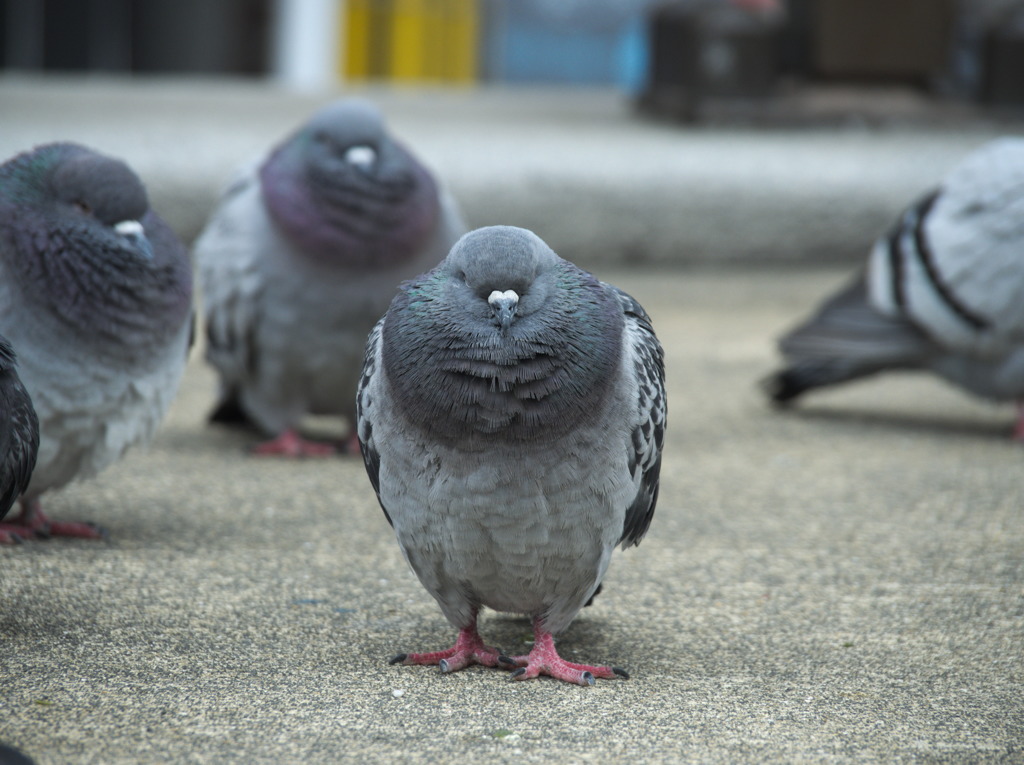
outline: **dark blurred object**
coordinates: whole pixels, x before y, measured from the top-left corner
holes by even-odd
[[[31,70],[61,70],[264,74],[268,65],[268,32],[270,20],[270,0],[49,0],[0,0],[0,68]]]
[[[985,37],[983,56],[983,72],[982,99],[989,103],[999,105],[1024,105],[1024,3],[1009,9],[991,24]]]
[[[35,765],[36,762],[20,751],[9,745],[0,743],[0,765]]]
[[[783,14],[776,3],[761,3],[754,7],[741,7],[741,3],[717,1],[702,2],[682,1],[659,4],[648,15],[648,34],[650,65],[646,88],[639,98],[638,107],[643,110],[685,121],[698,119],[702,102],[711,99],[759,99],[771,94],[778,78],[783,24]]]
[[[856,79],[929,85],[935,77],[942,73],[949,60],[956,0],[817,0],[813,7],[814,18],[812,31],[814,68],[816,74],[825,78]]]

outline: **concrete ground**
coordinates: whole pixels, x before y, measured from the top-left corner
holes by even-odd
[[[151,449],[136,452],[95,480],[54,493],[47,504],[53,516],[95,520],[110,529],[110,542],[47,541],[3,549],[0,597],[0,737],[45,763],[222,762],[1024,762],[1024,534],[1020,447],[1009,440],[1013,409],[976,402],[929,378],[893,376],[822,394],[790,413],[767,407],[754,383],[773,367],[772,337],[844,276],[839,271],[639,272],[601,272],[646,303],[667,352],[670,412],[661,498],[649,535],[639,548],[616,553],[603,593],[559,641],[566,657],[626,666],[633,678],[582,688],[544,679],[512,684],[501,671],[473,667],[447,677],[427,667],[387,666],[393,652],[445,647],[455,634],[406,566],[357,459],[272,462],[243,454],[250,437],[203,424],[215,388],[211,372],[194,356],[177,403]],[[518,618],[489,614],[481,622],[484,636],[507,650],[523,650],[529,624]]]
[[[196,349],[176,404],[155,442],[94,479],[52,494],[46,504],[55,517],[92,519],[111,530],[109,542],[41,541],[0,550],[0,738],[43,763],[230,762],[1024,762],[1024,534],[1020,447],[1009,442],[1012,408],[975,401],[928,378],[898,375],[823,393],[790,413],[765,404],[755,382],[774,367],[773,339],[851,271],[864,246],[905,202],[932,183],[966,150],[1007,127],[982,119],[937,120],[928,112],[894,123],[859,122],[758,130],[739,126],[688,129],[635,120],[620,99],[601,93],[374,92],[398,130],[446,178],[474,223],[529,224],[557,248],[632,293],[649,309],[667,352],[670,412],[661,498],[649,535],[638,549],[616,553],[603,593],[559,641],[566,657],[626,666],[633,678],[582,689],[546,679],[511,684],[501,671],[471,668],[447,677],[427,667],[387,666],[392,653],[448,646],[455,634],[405,565],[358,460],[270,462],[245,455],[250,436],[204,425],[215,383]],[[234,165],[274,140],[321,101],[239,84],[4,78],[0,80],[0,155],[46,140],[71,137],[130,160],[150,187],[155,205],[186,238],[194,234]],[[522,619],[489,613],[481,623],[485,638],[511,651],[522,649],[530,630]]]

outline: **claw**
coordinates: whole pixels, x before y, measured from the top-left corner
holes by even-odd
[[[629,679],[630,677],[629,673],[625,670],[619,667],[614,667],[614,666],[610,668],[614,674],[625,679]]]
[[[406,661],[408,654],[404,653],[400,653],[395,655],[388,660],[388,665],[393,665],[403,663]]]
[[[12,531],[0,530],[0,544],[4,544],[15,545],[24,543],[24,539],[19,533]]]
[[[524,675],[527,671],[525,667],[519,667],[512,672],[509,676],[509,680],[514,680]]]

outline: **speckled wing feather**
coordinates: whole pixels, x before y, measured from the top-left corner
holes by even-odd
[[[873,305],[885,315],[905,317],[948,350],[975,353],[995,353],[1024,341],[1024,280],[1021,276],[1020,253],[1024,238],[1024,138],[1005,138],[990,142],[970,154],[947,175],[939,189],[923,197],[902,215],[891,231],[874,246],[869,266],[869,295]]]
[[[380,497],[380,457],[374,441],[372,421],[368,411],[372,404],[369,391],[371,380],[380,368],[380,344],[384,321],[382,318],[375,326],[368,337],[363,367],[359,383],[356,402],[357,422],[357,430],[361,453],[369,479],[388,522],[393,526],[392,520]]]
[[[1024,228],[1024,138],[1004,138],[987,143],[963,159],[943,180],[940,186],[910,205],[872,248],[866,271],[825,301],[813,316],[781,339],[779,346],[789,366],[763,382],[766,390],[776,402],[786,403],[810,389],[832,385],[893,369],[927,369],[978,395],[1002,400],[1024,397]]]
[[[0,414],[4,419],[0,424],[0,520],[4,517],[18,497],[28,486],[36,460],[39,443],[39,431],[37,418],[29,395],[16,375],[14,356],[5,340],[0,337]]]
[[[610,285],[604,285],[616,293],[622,306],[625,318],[624,349],[627,364],[632,363],[637,386],[637,411],[639,423],[632,432],[632,452],[629,467],[639,485],[636,497],[626,512],[621,542],[623,548],[639,544],[649,527],[655,508],[659,489],[661,457],[667,413],[663,351],[655,336],[651,320],[640,304],[628,294]]]
[[[254,210],[260,212],[258,166],[255,162],[242,170],[225,191],[209,225],[195,244],[196,258],[202,269],[206,330],[206,358],[221,372],[224,397],[230,397],[237,386],[248,377],[254,375],[258,364],[257,349],[253,339],[257,334],[259,295],[263,286],[258,269],[259,227],[254,232],[251,217]]]

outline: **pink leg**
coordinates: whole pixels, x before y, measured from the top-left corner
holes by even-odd
[[[593,685],[596,678],[612,679],[618,677],[628,679],[629,675],[626,671],[618,667],[585,665],[565,661],[558,655],[552,635],[542,627],[539,618],[534,623],[535,644],[528,655],[515,657],[502,656],[500,660],[503,664],[518,668],[513,671],[510,678],[516,680],[528,679],[544,674],[559,680],[581,685]]]
[[[425,653],[398,654],[389,660],[389,664],[426,665],[438,664],[442,673],[454,672],[472,664],[478,664],[490,667],[498,666],[500,650],[485,645],[479,634],[474,620],[473,625],[460,629],[455,645],[447,650]]]
[[[1024,400],[1017,402],[1017,418],[1013,433],[1013,440],[1020,443],[1024,443]]]
[[[38,499],[29,501],[22,499],[21,504],[21,511],[18,516],[0,525],[0,543],[12,544],[34,537],[46,538],[58,536],[92,539],[102,539],[107,537],[107,532],[97,525],[86,522],[71,522],[51,521],[42,510]]]
[[[273,439],[256,445],[251,449],[251,453],[258,456],[278,456],[299,458],[304,457],[327,457],[335,455],[339,452],[338,448],[331,444],[311,441],[303,438],[293,429],[289,428]]]

